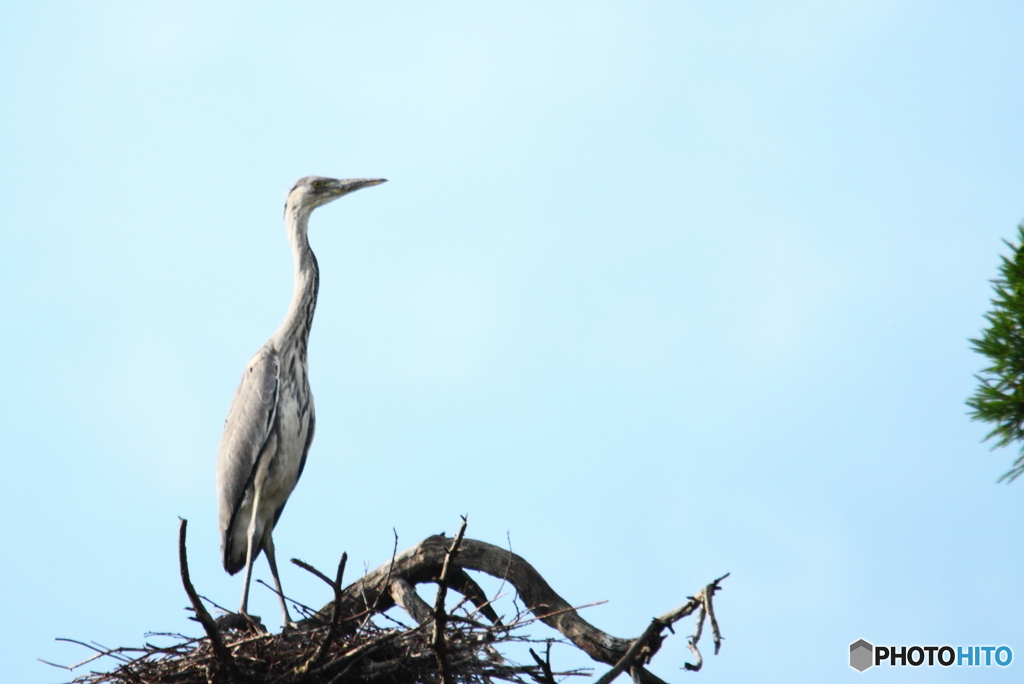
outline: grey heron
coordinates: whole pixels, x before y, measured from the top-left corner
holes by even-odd
[[[272,532],[303,470],[314,432],[314,407],[307,374],[307,345],[318,294],[319,276],[318,265],[307,238],[309,216],[314,209],[354,191],[383,183],[385,179],[361,179],[341,180],[312,176],[299,179],[287,195],[284,217],[295,263],[294,291],[288,311],[279,328],[254,355],[243,374],[226,419],[217,457],[216,479],[223,566],[230,575],[246,569],[239,613],[246,616],[252,566],[262,550],[266,555],[280,600],[285,627],[292,624],[283,594],[276,562]]]

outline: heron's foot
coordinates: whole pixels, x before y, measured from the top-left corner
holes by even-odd
[[[261,620],[259,616],[253,616],[246,613],[238,612],[240,613],[227,613],[216,618],[215,623],[220,631],[229,630],[234,630],[244,632],[250,631],[259,634],[268,632]]]

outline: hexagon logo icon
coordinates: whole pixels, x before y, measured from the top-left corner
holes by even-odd
[[[850,651],[849,662],[850,666],[859,671],[862,672],[869,668],[873,665],[873,646],[865,640],[861,639],[850,645]]]

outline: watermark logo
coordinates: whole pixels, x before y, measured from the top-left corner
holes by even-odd
[[[867,641],[861,639],[850,645],[850,666],[859,671],[862,672],[872,666],[874,657],[873,646]]]
[[[1007,645],[961,646],[874,646],[863,638],[849,645],[849,665],[861,673],[873,666],[887,664],[891,666],[928,666],[1006,667],[1012,662],[1013,656],[1012,649]]]

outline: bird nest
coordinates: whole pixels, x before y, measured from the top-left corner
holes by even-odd
[[[219,681],[335,683],[443,682],[430,628],[423,626],[408,627],[398,624],[387,628],[370,621],[352,634],[339,638],[320,654],[330,628],[325,625],[270,634],[256,628],[222,631],[224,644],[232,656],[236,674],[230,674],[219,659],[208,638],[192,638],[171,634],[150,635],[174,640],[168,647],[149,643],[137,648],[99,649],[95,657],[106,656],[119,660],[117,667],[107,672],[94,672],[75,679],[74,684],[202,684]],[[528,637],[515,635],[511,630],[497,630],[466,619],[455,619],[444,633],[452,682],[471,684],[497,680],[519,683],[553,684],[556,679],[583,671],[552,672],[548,658],[537,655],[537,663],[519,665],[500,656],[496,647],[512,642],[534,641]]]
[[[660,647],[666,630],[685,616],[697,614],[695,628],[687,643],[696,660],[683,666],[685,670],[699,671],[703,663],[698,645],[706,618],[710,622],[716,655],[722,642],[711,601],[723,577],[707,585],[678,608],[652,620],[645,632],[635,639],[619,639],[592,626],[552,590],[540,574],[522,558],[502,548],[464,537],[465,520],[454,540],[440,535],[428,538],[347,587],[341,582],[347,557],[343,555],[335,580],[300,561],[292,561],[326,581],[334,591],[335,599],[319,611],[305,608],[301,621],[277,634],[269,634],[257,620],[230,613],[215,622],[189,580],[185,543],[186,521],[181,521],[179,552],[183,585],[206,635],[197,639],[175,634],[153,634],[154,640],[169,641],[169,646],[148,642],[140,647],[107,648],[75,641],[95,652],[89,659],[68,669],[74,670],[105,657],[117,662],[109,671],[94,671],[74,679],[74,684],[204,684],[213,682],[263,684],[400,683],[475,684],[498,680],[520,684],[553,684],[570,676],[591,674],[584,670],[555,670],[551,664],[551,640],[531,637],[528,627],[539,621],[559,631],[563,639],[597,661],[612,666],[596,682],[610,684],[620,673],[629,672],[635,684],[666,684],[646,668]],[[486,573],[512,585],[525,608],[506,624],[466,569]],[[434,606],[427,604],[414,589],[420,583],[435,583],[438,588]],[[520,665],[503,655],[513,643],[534,661]],[[449,588],[464,597],[452,609],[445,607]],[[398,607],[417,624],[405,624],[387,612]]]

